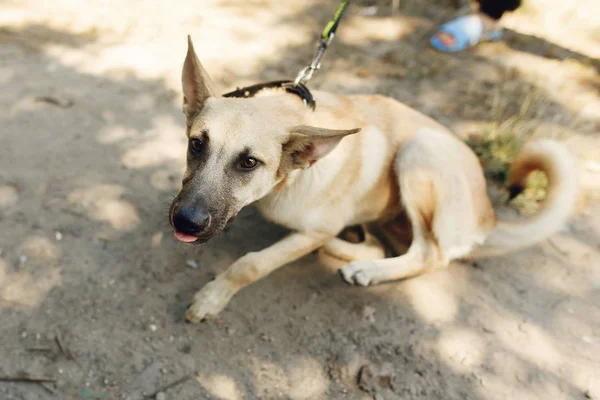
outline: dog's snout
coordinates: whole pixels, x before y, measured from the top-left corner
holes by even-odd
[[[197,207],[182,206],[176,208],[173,213],[172,222],[174,227],[178,232],[195,236],[200,234],[209,227],[211,220],[210,213],[205,209]]]

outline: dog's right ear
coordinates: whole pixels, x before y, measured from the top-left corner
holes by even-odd
[[[192,119],[195,114],[201,110],[206,100],[210,97],[215,97],[219,96],[219,92],[200,62],[195,52],[192,41],[191,36],[188,34],[188,48],[187,55],[184,62],[182,73],[182,86],[184,98],[183,103],[183,110],[188,120]]]

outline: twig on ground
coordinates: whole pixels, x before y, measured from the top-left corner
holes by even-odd
[[[52,387],[46,382],[38,382],[40,386],[50,393],[53,394],[55,394],[57,390]]]
[[[172,388],[185,382],[191,378],[190,374],[179,379],[161,387],[153,392],[153,393],[146,395],[147,398],[154,398],[160,392],[164,392]]]
[[[550,246],[562,256],[564,257],[568,257],[569,253],[559,248],[558,245],[555,244],[552,239],[549,239],[547,240]]]
[[[43,345],[39,345],[35,346],[32,346],[24,348],[28,351],[35,352],[33,351],[42,352],[51,352],[52,350],[53,349],[49,346]]]
[[[5,382],[32,382],[36,383],[51,382],[56,382],[56,379],[51,377],[45,377],[33,376],[26,374],[19,374],[21,375],[9,376],[0,376],[0,381]]]
[[[61,353],[62,353],[69,359],[76,361],[75,358],[70,351],[64,344],[60,331],[56,331],[55,336],[55,341]]]
[[[70,107],[74,105],[74,101],[72,99],[56,97],[52,96],[39,96],[35,98],[36,103],[37,102],[41,102],[49,104],[65,109]]]

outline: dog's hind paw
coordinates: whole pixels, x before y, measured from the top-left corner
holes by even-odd
[[[373,282],[372,270],[378,266],[373,261],[358,261],[356,262],[352,262],[341,268],[339,272],[343,279],[348,283],[352,285],[368,286],[373,284],[377,282]]]

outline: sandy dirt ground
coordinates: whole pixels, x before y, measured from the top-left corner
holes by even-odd
[[[53,377],[50,383],[0,382],[0,399],[465,399],[600,399],[600,8],[597,1],[529,0],[519,12],[505,18],[506,39],[455,55],[435,53],[427,44],[434,27],[458,11],[447,1],[356,1],[310,87],[345,93],[382,93],[397,98],[448,125],[462,138],[499,126],[563,140],[579,159],[583,198],[577,214],[561,233],[530,249],[501,258],[454,264],[448,269],[401,282],[366,288],[347,286],[335,272],[321,267],[313,254],[287,266],[237,294],[219,319],[193,326],[184,322],[184,312],[192,294],[240,255],[270,245],[286,231],[266,222],[250,207],[219,238],[201,247],[176,243],[166,221],[167,205],[178,188],[184,164],[185,142],[179,78],[189,32],[207,70],[224,90],[271,79],[290,79],[310,59],[320,30],[337,6],[337,1],[209,0],[167,2],[149,1],[0,0],[0,377]]]

